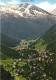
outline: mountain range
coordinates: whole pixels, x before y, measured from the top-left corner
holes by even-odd
[[[38,38],[46,32],[50,27],[56,23],[56,16],[38,7],[34,5],[30,4],[21,4],[19,5],[0,5],[0,13],[1,17],[0,15],[1,21],[1,33],[11,37],[13,38],[22,39],[28,39],[26,40]]]

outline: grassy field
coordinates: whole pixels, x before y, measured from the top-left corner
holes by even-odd
[[[39,43],[35,45],[37,51],[37,49],[46,49],[46,44],[43,45],[44,40],[41,39]]]
[[[25,80],[27,79],[21,76],[17,76],[16,75],[15,80]]]
[[[0,65],[4,65],[2,66],[9,64],[9,65],[13,65],[14,61],[15,60],[0,60]]]
[[[22,61],[17,65],[21,67],[24,66],[25,66],[25,62],[23,61]]]

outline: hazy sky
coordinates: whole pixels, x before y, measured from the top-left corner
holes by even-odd
[[[0,5],[12,4],[16,4],[27,3],[34,4],[43,9],[48,11],[52,10],[56,8],[56,0],[0,0]],[[22,1],[23,1],[23,2],[22,3]]]

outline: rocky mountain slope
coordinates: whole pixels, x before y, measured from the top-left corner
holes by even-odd
[[[1,18],[0,16],[1,20],[1,32],[4,34],[14,38],[23,39],[28,39],[26,40],[30,39],[34,39],[38,37],[39,37],[50,28],[50,26],[56,23],[56,16],[55,16],[40,8],[34,5],[26,4],[22,4],[18,5],[6,5],[4,6],[0,5],[0,12]]]
[[[54,11],[51,11],[49,12],[55,15],[56,15],[56,9],[52,10]]]

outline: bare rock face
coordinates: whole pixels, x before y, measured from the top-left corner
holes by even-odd
[[[49,29],[52,25],[56,23],[56,16],[38,7],[34,5],[30,4],[22,4],[18,5],[3,5],[5,6],[1,5],[0,6],[0,11],[1,25],[1,32],[6,35],[9,36],[14,37],[20,39],[34,39],[41,36],[41,35]]]

